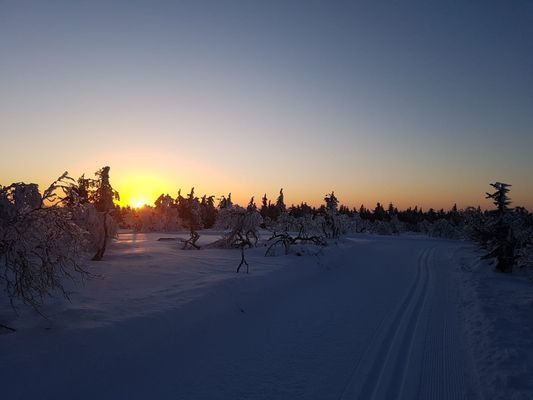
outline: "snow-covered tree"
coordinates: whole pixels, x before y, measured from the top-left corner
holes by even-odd
[[[394,233],[390,223],[386,221],[379,220],[375,220],[372,227],[372,232],[377,234],[380,235],[391,235]]]
[[[254,202],[254,198],[252,197],[246,209],[237,205],[231,205],[231,207],[222,207],[218,213],[216,225],[217,227],[228,230],[221,239],[209,245],[209,247],[226,248],[237,248],[241,250],[241,260],[235,272],[239,272],[242,266],[246,264],[246,271],[249,272],[249,265],[245,258],[245,248],[250,248],[256,246],[259,239],[259,228],[263,220]]]
[[[218,208],[221,209],[227,208],[231,209],[233,205],[232,198],[231,199],[231,194],[230,192],[226,198],[224,195],[219,199],[219,201]]]
[[[217,214],[217,210],[214,203],[214,196],[208,196],[204,195],[201,200],[200,207],[200,214],[203,228],[212,228],[216,222]]]
[[[45,298],[57,290],[68,298],[68,294],[64,287],[64,280],[80,278],[87,274],[81,266],[79,261],[86,243],[86,233],[73,221],[73,212],[79,205],[76,199],[69,198],[69,207],[65,206],[68,197],[65,192],[69,193],[74,181],[66,172],[41,194],[36,184],[15,183],[6,187],[0,187],[0,282],[13,306],[18,299],[38,310]]]
[[[275,206],[278,214],[279,215],[285,212],[286,212],[286,206],[284,200],[283,188],[281,188],[279,194],[278,198],[277,198]]]
[[[158,231],[178,231],[181,227],[180,220],[178,214],[178,209],[175,203],[173,198],[169,195],[161,194],[155,202],[154,215],[155,220],[151,230]]]
[[[514,236],[509,220],[512,218],[511,211],[508,206],[511,202],[508,196],[510,185],[505,183],[497,182],[490,185],[496,190],[492,193],[487,193],[486,198],[492,200],[497,209],[493,212],[489,221],[486,227],[489,234],[489,251],[483,258],[496,260],[496,269],[501,272],[512,272],[513,267],[517,259],[517,242]]]
[[[66,204],[68,205],[73,201],[77,202],[83,206],[77,208],[74,218],[81,227],[89,232],[90,236],[90,245],[95,251],[93,258],[94,262],[102,259],[106,249],[108,241],[116,235],[118,225],[114,215],[116,210],[113,200],[119,200],[119,193],[110,185],[109,166],[105,166],[96,172],[94,179],[86,178],[82,175],[75,184],[73,183],[67,190]]]
[[[331,194],[327,194],[324,199],[326,204],[324,214],[324,220],[323,231],[326,238],[338,238],[341,233],[341,229],[339,217],[338,212],[338,200],[332,191]]]
[[[216,226],[229,230],[220,241],[215,242],[215,247],[228,248],[252,247],[256,245],[259,238],[259,228],[262,221],[261,215],[253,203],[253,197],[249,205],[246,209],[236,205],[229,208],[220,209]]]
[[[524,207],[516,207],[510,216],[509,221],[515,239],[517,244],[516,249],[517,266],[521,268],[526,267],[533,267],[533,214],[529,213]]]
[[[268,240],[268,247],[265,256],[271,256],[275,255],[278,248],[283,248],[285,254],[289,254],[294,245],[301,245],[310,244],[322,246],[328,245],[326,239],[323,233],[324,217],[321,215],[307,215],[297,218],[292,217],[287,212],[281,215],[276,224],[277,230],[272,231],[272,235]]]
[[[432,225],[430,235],[434,237],[437,237],[449,239],[460,239],[461,235],[460,231],[450,222],[447,220],[442,218],[435,221]]]
[[[184,242],[183,249],[201,249],[196,243],[200,236],[197,231],[201,228],[200,205],[199,199],[195,196],[193,187],[187,198],[184,201],[183,206],[180,211],[180,217],[183,219],[184,223],[188,228],[190,232],[190,238]]]

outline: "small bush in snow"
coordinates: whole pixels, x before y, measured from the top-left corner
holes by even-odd
[[[239,206],[234,206],[223,208],[219,211],[217,226],[230,230],[221,239],[213,244],[214,247],[229,248],[235,248],[252,247],[257,244],[259,236],[258,231],[260,226],[263,221],[261,215],[253,203],[253,197],[249,206],[245,209]]]

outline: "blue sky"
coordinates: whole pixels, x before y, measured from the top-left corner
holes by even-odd
[[[376,202],[439,207],[489,204],[482,198],[490,181],[501,180],[512,183],[514,203],[533,208],[533,111],[533,3],[525,1],[378,2],[140,1],[54,1],[48,2],[0,1],[0,136],[6,149],[0,162],[0,184],[32,180],[44,185],[67,169],[75,176],[109,163],[116,188],[128,194],[142,184],[148,197],[161,190],[175,195],[178,187],[196,186],[199,191],[217,194],[232,191],[239,201],[268,192],[273,198],[283,186],[289,202],[309,201],[318,205],[325,193],[334,189],[343,203],[372,206]]]

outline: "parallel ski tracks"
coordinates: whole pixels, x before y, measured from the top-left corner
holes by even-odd
[[[410,397],[405,393],[407,373],[411,363],[416,334],[419,329],[422,310],[427,300],[429,283],[432,272],[430,266],[435,250],[435,246],[421,251],[418,257],[415,276],[405,296],[398,307],[385,315],[377,326],[365,350],[354,367],[349,379],[338,399],[400,399]]]

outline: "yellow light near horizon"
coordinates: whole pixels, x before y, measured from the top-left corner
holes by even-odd
[[[129,203],[129,206],[133,208],[141,208],[146,205],[150,205],[151,202],[145,197],[134,197],[136,198],[132,198]]]
[[[122,207],[129,206],[135,208],[139,208],[145,205],[153,206],[155,201],[161,194],[169,192],[173,185],[171,185],[158,175],[149,175],[140,173],[138,174],[134,174],[123,177],[117,177],[117,182],[115,186],[120,195],[119,205],[124,206]]]

